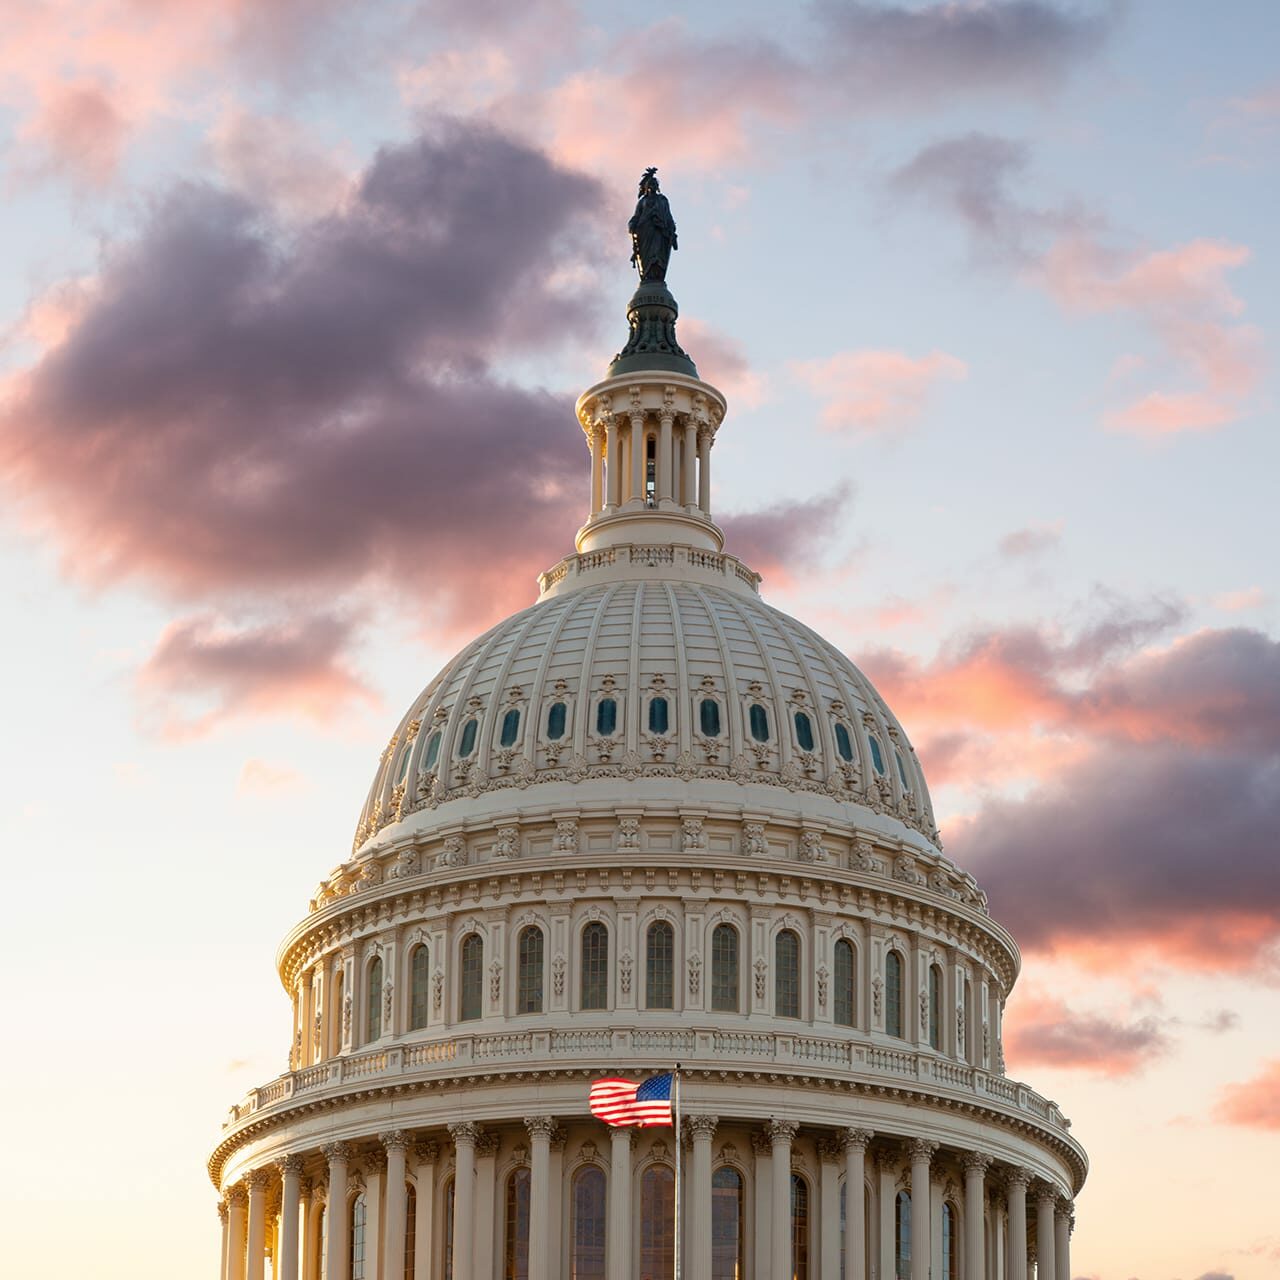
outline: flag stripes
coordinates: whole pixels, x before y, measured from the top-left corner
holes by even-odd
[[[672,1125],[672,1073],[663,1073],[638,1083],[619,1078],[606,1078],[593,1082],[590,1089],[589,1106],[591,1113],[611,1126],[633,1126],[644,1127]]]

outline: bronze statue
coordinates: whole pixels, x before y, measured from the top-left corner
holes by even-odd
[[[632,261],[637,267],[643,281],[664,281],[671,251],[677,248],[676,227],[667,199],[660,191],[655,167],[648,167],[639,182],[639,196],[635,211],[628,225],[633,245]]]

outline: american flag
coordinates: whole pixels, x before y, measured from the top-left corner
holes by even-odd
[[[594,1082],[590,1087],[589,1106],[592,1114],[612,1126],[672,1126],[672,1094],[673,1074],[665,1073],[650,1077],[639,1084],[619,1078],[606,1078]]]

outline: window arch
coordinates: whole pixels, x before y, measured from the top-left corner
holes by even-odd
[[[648,716],[649,733],[663,735],[667,733],[669,728],[669,705],[666,697],[656,696],[649,701]]]
[[[562,701],[557,701],[549,708],[547,721],[546,736],[550,741],[557,741],[564,736],[567,725],[567,704]]]
[[[942,1013],[943,979],[941,968],[935,964],[930,966],[928,978],[928,997],[929,1001],[928,1036],[930,1046],[937,1051],[942,1048]]]
[[[381,995],[383,983],[383,963],[380,956],[375,956],[368,965],[366,975],[365,1043],[372,1042],[380,1038],[382,1031]]]
[[[733,1166],[722,1166],[712,1175],[712,1220],[711,1224],[712,1250],[711,1280],[739,1280],[743,1273],[744,1259],[744,1189],[742,1176]]]
[[[795,1280],[809,1280],[809,1248],[810,1226],[809,1187],[802,1175],[792,1173],[791,1181],[792,1274]]]
[[[899,1038],[903,1038],[902,973],[902,958],[897,951],[891,950],[886,954],[885,969],[885,1028],[887,1034]]]
[[[424,770],[429,770],[435,767],[438,757],[441,740],[441,734],[438,729],[429,737],[423,763]]]
[[[711,950],[712,961],[711,976],[711,1007],[713,1011],[737,1012],[739,1008],[739,931],[731,924],[723,923],[716,926],[712,933]]]
[[[958,1280],[957,1215],[955,1206],[949,1201],[944,1201],[942,1208],[941,1259],[941,1280]]]
[[[473,717],[466,721],[464,725],[457,750],[457,757],[462,758],[469,756],[475,747],[478,729],[478,721]]]
[[[672,925],[665,921],[656,921],[649,926],[646,936],[646,1009],[672,1009],[674,1005],[674,931]]]
[[[516,1010],[518,1014],[543,1012],[543,981],[544,941],[542,929],[534,925],[528,925],[519,932],[517,947],[517,995]]]
[[[596,726],[597,734],[601,736],[612,736],[617,730],[617,703],[615,698],[602,698],[597,705]]]
[[[870,748],[873,766],[877,774],[881,776],[885,776],[885,767],[882,750],[879,740],[873,733],[868,739]]]
[[[966,975],[963,981],[963,1002],[962,1009],[963,1017],[957,1017],[957,1032],[958,1036],[957,1055],[968,1062],[970,1055],[969,1046],[971,1042],[972,1031],[970,1025],[973,1006],[972,997],[972,986],[970,978]]]
[[[837,751],[841,759],[847,762],[852,762],[854,755],[852,740],[848,729],[842,722],[836,722],[834,729]]]
[[[910,794],[911,788],[906,771],[903,758],[900,751],[895,748],[894,752],[896,761],[897,769],[903,791]]]
[[[700,703],[699,712],[700,728],[703,735],[712,738],[719,737],[721,730],[720,710],[718,700],[711,698],[703,698]]]
[[[769,738],[769,724],[767,711],[760,703],[753,703],[749,710],[749,726],[752,737],[759,742],[767,742]]]
[[[784,929],[777,934],[775,941],[775,1016],[800,1018],[800,939],[794,930]]]
[[[402,748],[395,781],[395,785],[398,786],[404,782],[407,772],[412,752],[413,744],[411,740],[405,744]]]
[[[479,1019],[482,1015],[483,973],[483,943],[479,933],[471,933],[463,941],[461,947],[459,1006],[459,1018],[463,1021]]]
[[[814,739],[811,722],[808,714],[802,711],[796,711],[794,715],[794,723],[797,743],[802,751],[811,752],[814,748]]]
[[[352,1202],[350,1210],[349,1234],[349,1274],[352,1280],[365,1280],[365,1267],[367,1212],[365,1195],[361,1192]]]
[[[674,1271],[674,1181],[672,1169],[664,1164],[652,1164],[641,1175],[640,1198],[640,1259],[639,1280],[666,1280]]]
[[[424,942],[413,948],[410,961],[410,1030],[424,1029],[427,1025],[429,1012],[430,974],[430,963],[429,948]]]
[[[895,1270],[898,1280],[909,1280],[911,1273],[911,1219],[912,1207],[910,1194],[904,1190],[897,1193],[895,1205]]]
[[[530,1169],[526,1166],[519,1166],[508,1176],[506,1185],[503,1280],[528,1280],[529,1267],[530,1219]]]
[[[847,939],[840,939],[835,943],[834,954],[833,991],[834,997],[834,1020],[836,1024],[851,1027],[855,1026],[856,1000],[856,959],[853,944]]]
[[[606,1229],[607,1217],[605,1175],[600,1167],[590,1164],[579,1169],[572,1179],[572,1206],[570,1280],[606,1280]]]
[[[413,1183],[406,1183],[406,1212],[403,1280],[414,1280],[416,1268],[416,1246],[417,1189]],[[397,1280],[392,1276],[389,1280]]]
[[[581,1009],[586,1010],[601,1010],[608,1007],[608,932],[606,926],[599,922],[591,922],[584,926],[581,937]]]
[[[332,995],[331,1014],[328,1025],[330,1029],[329,1036],[331,1042],[330,1055],[335,1056],[342,1051],[344,1035],[342,1029],[345,988],[345,970],[340,966],[334,975],[332,986]]]
[[[505,712],[502,722],[500,734],[499,745],[504,748],[513,746],[517,739],[520,721],[520,712],[518,708],[512,708]]]

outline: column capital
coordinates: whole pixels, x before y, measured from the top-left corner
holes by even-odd
[[[893,1172],[901,1158],[902,1152],[898,1144],[894,1143],[877,1147],[873,1153],[873,1161],[878,1169]]]
[[[451,1124],[447,1126],[448,1131],[456,1146],[465,1145],[475,1146],[481,1135],[482,1131],[479,1125],[470,1121],[464,1121]]]
[[[264,1168],[253,1169],[247,1176],[246,1179],[250,1192],[264,1192],[274,1180],[273,1174]]]
[[[439,1143],[429,1140],[416,1143],[413,1148],[413,1152],[416,1162],[420,1164],[434,1164],[439,1156]]]
[[[371,1151],[367,1152],[364,1157],[366,1172],[376,1174],[384,1171],[387,1164],[386,1152],[380,1148],[376,1148]]]
[[[541,1137],[545,1137],[549,1144],[558,1127],[554,1117],[543,1115],[538,1116],[525,1116],[524,1123],[531,1140]]]
[[[228,1205],[225,1198],[220,1198],[217,1203],[217,1210],[220,1221],[224,1224],[228,1221]]]
[[[701,1114],[703,1115],[691,1115],[686,1118],[686,1123],[694,1141],[705,1140],[710,1142],[719,1123],[719,1117],[715,1115]]]
[[[282,1176],[301,1176],[304,1166],[304,1157],[299,1153],[289,1153],[277,1162],[277,1167]]]
[[[864,1153],[875,1136],[874,1131],[865,1128],[849,1127],[842,1131],[841,1137],[846,1151],[855,1148],[860,1148]]]
[[[1057,1212],[1062,1215],[1070,1219],[1074,1220],[1074,1201],[1070,1198],[1059,1194],[1057,1201]]]
[[[766,1131],[772,1144],[776,1145],[782,1142],[791,1142],[795,1137],[799,1128],[798,1123],[771,1118],[766,1126]]]
[[[844,1150],[844,1144],[833,1135],[823,1134],[817,1138],[817,1150],[819,1161],[834,1163],[838,1161]]]
[[[389,1152],[393,1150],[400,1151],[407,1151],[411,1144],[408,1133],[402,1129],[379,1133],[378,1138],[385,1150]]]
[[[908,1146],[909,1155],[913,1165],[921,1163],[928,1165],[932,1162],[933,1157],[939,1148],[939,1144],[925,1139],[917,1138],[911,1140]]]
[[[476,1155],[481,1158],[491,1158],[496,1157],[500,1143],[499,1137],[497,1133],[482,1130],[475,1143]]]
[[[1048,1201],[1056,1205],[1060,1192],[1051,1182],[1037,1179],[1032,1184],[1030,1190],[1038,1202]]]
[[[1004,1172],[1004,1181],[1007,1189],[1011,1190],[1017,1188],[1025,1191],[1032,1180],[1031,1171],[1021,1166],[1010,1166]]]
[[[244,1210],[247,1205],[248,1196],[247,1191],[243,1184],[237,1183],[228,1189],[226,1196],[228,1205],[231,1210]]]
[[[984,1175],[992,1163],[992,1157],[983,1153],[975,1151],[968,1151],[963,1155],[961,1163],[966,1175],[971,1173]]]
[[[345,1164],[352,1154],[351,1144],[339,1141],[328,1144],[321,1148],[322,1153],[331,1165],[338,1164]]]

